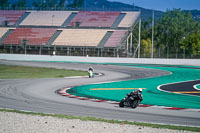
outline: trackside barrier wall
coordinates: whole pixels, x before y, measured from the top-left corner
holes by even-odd
[[[0,59],[9,60],[29,61],[49,61],[72,62],[79,62],[98,63],[126,63],[151,64],[158,64],[177,65],[189,65],[200,66],[200,59],[160,59],[138,58],[119,58],[101,57],[89,57],[71,56],[58,56],[40,55],[32,55],[14,54],[0,54]]]

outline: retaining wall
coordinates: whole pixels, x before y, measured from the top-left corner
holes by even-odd
[[[180,65],[187,65],[200,66],[200,59],[162,59],[154,58],[156,59],[146,58],[120,58],[112,57],[114,58],[108,57],[92,57],[74,56],[58,56],[40,55],[33,55],[15,54],[0,54],[0,59],[9,60],[28,61],[60,61],[79,62],[88,62],[93,63],[91,62],[100,63],[128,63],[147,64],[161,64]]]

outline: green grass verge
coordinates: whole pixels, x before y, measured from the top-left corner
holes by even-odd
[[[51,68],[32,67],[19,66],[5,65],[4,65],[0,64],[0,78],[3,79],[9,79],[26,78],[55,78],[62,77],[79,76],[86,76],[87,74],[87,72],[74,70],[59,69]]]
[[[104,122],[114,124],[126,124],[131,125],[142,126],[154,128],[167,129],[178,130],[187,131],[200,132],[200,127],[181,126],[170,125],[156,124],[147,123],[135,122],[124,121],[112,120],[105,119],[92,117],[87,116],[89,117],[74,116],[70,115],[56,114],[46,114],[42,113],[28,112],[21,111],[15,110],[4,109],[0,109],[1,112],[12,112],[22,114],[32,115],[45,116],[49,116],[57,118],[68,119],[79,119],[83,121],[93,121]]]

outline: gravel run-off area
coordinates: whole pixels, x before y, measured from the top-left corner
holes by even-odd
[[[76,119],[65,119],[48,116],[30,115],[17,113],[9,112],[0,112],[0,133],[191,133],[188,131],[183,131],[164,129],[160,129],[147,127],[130,125],[122,124],[112,124],[103,122],[85,121],[80,120]],[[193,133],[195,132],[190,132]]]

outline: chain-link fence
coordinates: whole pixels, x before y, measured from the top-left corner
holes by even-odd
[[[0,53],[13,54],[26,54],[45,55],[53,55],[54,51],[56,55],[71,56],[83,56],[102,57],[123,57],[138,58],[138,52],[135,53],[135,54],[132,52],[127,52],[127,50],[126,49],[112,48],[105,48],[85,47],[75,47],[51,46],[41,46],[43,45],[37,46],[39,45],[34,46],[30,45],[0,45]],[[198,55],[194,55],[190,53],[185,52],[184,50],[180,49],[176,52],[173,52],[169,50],[162,50],[158,48],[155,51],[154,49],[153,58],[162,58],[185,59],[200,59],[200,56]],[[139,58],[152,58],[152,54],[150,52],[148,53],[143,52],[144,50],[145,49],[140,49],[140,53]]]

